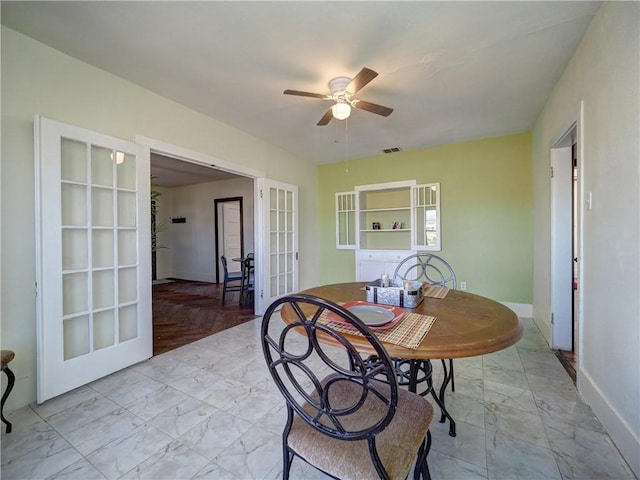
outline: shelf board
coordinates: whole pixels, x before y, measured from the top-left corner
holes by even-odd
[[[361,229],[360,232],[376,232],[374,233],[383,232],[406,232],[411,231],[411,229],[403,228],[401,229]]]
[[[393,207],[387,208],[367,209],[360,209],[361,214],[362,213],[373,212],[396,211],[408,211],[412,208],[408,206],[406,207]]]

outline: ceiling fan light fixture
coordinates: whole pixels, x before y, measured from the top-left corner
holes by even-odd
[[[115,151],[110,154],[110,156],[111,160],[115,160],[117,165],[123,164],[125,159],[125,153],[120,151]]]
[[[351,112],[351,106],[347,103],[341,102],[337,102],[332,108],[332,113],[334,117],[339,120],[343,120],[349,117]]]
[[[332,118],[339,120],[344,120],[350,117],[352,107],[361,110],[386,117],[393,112],[392,108],[387,107],[358,99],[354,97],[361,89],[372,81],[378,74],[374,71],[364,66],[356,76],[352,78],[344,77],[337,77],[330,80],[329,85],[331,91],[331,95],[295,90],[284,90],[284,95],[293,95],[333,101],[336,103],[326,110],[317,125],[320,126],[325,126],[329,124]]]

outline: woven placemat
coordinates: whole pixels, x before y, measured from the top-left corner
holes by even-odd
[[[425,286],[424,291],[424,297],[437,298],[441,299],[446,297],[450,289],[448,287],[444,287],[435,285],[431,285],[429,286]]]
[[[383,342],[389,343],[412,349],[417,349],[437,318],[436,317],[407,312],[403,318],[393,325],[388,328],[379,328],[371,329],[377,338]],[[328,326],[338,332],[358,335],[362,334],[356,329],[348,324],[327,318],[327,312],[324,312],[319,319],[321,323]]]

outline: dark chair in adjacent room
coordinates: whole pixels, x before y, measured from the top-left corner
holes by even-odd
[[[223,288],[222,299],[222,304],[224,305],[227,293],[236,292],[241,294],[242,290],[242,271],[236,272],[229,272],[226,256],[221,256],[221,261],[223,266],[224,272]]]
[[[252,303],[254,299],[255,282],[254,275],[254,258],[252,253],[250,253],[243,259],[240,302],[243,305],[248,305]]]
[[[261,334],[263,350],[269,371],[286,402],[287,420],[283,433],[283,479],[288,479],[293,458],[298,457],[325,473],[337,478],[381,479],[406,479],[415,459],[414,478],[430,479],[427,458],[431,443],[429,428],[433,415],[431,404],[419,395],[399,388],[393,364],[385,349],[369,328],[352,313],[337,304],[314,296],[298,294],[281,297],[269,306],[263,317]],[[343,334],[323,323],[327,317],[345,324],[360,336],[380,360],[373,369],[369,368],[357,350]],[[290,323],[284,324],[280,315],[286,315]]]
[[[409,256],[402,260],[395,270],[393,278],[397,280],[408,280],[426,282],[432,285],[457,289],[457,278],[451,265],[442,258],[436,255],[425,253],[418,253]],[[451,383],[452,391],[455,391],[454,375],[452,359],[448,359],[448,371],[446,362],[442,358],[442,363],[445,375]]]

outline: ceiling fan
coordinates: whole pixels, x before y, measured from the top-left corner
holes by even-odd
[[[356,108],[387,117],[393,112],[392,108],[368,102],[354,98],[355,94],[375,78],[379,73],[365,67],[352,79],[345,77],[338,77],[329,81],[329,87],[332,93],[327,95],[315,93],[293,90],[285,90],[283,94],[311,97],[336,102],[325,113],[318,123],[317,126],[323,126],[328,124],[332,117],[341,120],[348,118],[351,112],[351,107]]]

